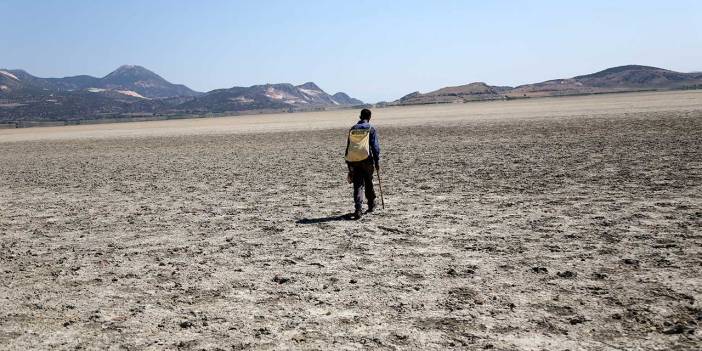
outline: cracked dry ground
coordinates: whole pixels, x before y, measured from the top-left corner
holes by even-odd
[[[69,141],[0,143],[0,344],[3,349],[357,349],[488,349],[505,350],[698,349],[702,344],[702,113],[693,111],[524,120],[473,121],[457,126],[384,127],[379,130],[384,149],[384,186],[387,209],[357,222],[342,219],[352,206],[341,155],[345,142],[343,130]]]

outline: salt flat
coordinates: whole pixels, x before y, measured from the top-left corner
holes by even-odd
[[[339,111],[0,131],[0,349],[150,349],[237,350],[310,349],[487,349],[508,350],[699,349],[702,341],[702,100],[700,91],[610,95],[378,109],[373,116],[382,141],[386,209],[355,222],[344,219],[353,206],[342,157],[346,131],[359,111]]]
[[[685,111],[702,109],[702,91],[685,91],[630,93],[501,101],[494,101],[458,104],[425,105],[376,109],[374,123],[379,126],[454,125],[466,121],[493,119],[524,119],[598,115],[616,113],[628,113],[666,111]],[[0,129],[0,142],[16,141],[88,138],[96,139],[114,137],[161,136],[243,133],[325,129],[346,127],[359,112],[354,110],[329,111],[287,114],[269,114],[208,118],[71,126],[10,129]]]

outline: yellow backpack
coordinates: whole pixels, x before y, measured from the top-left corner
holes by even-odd
[[[370,156],[370,149],[369,145],[370,139],[370,128],[366,129],[350,129],[348,137],[348,147],[345,159],[349,162],[355,162],[362,161],[366,159]]]

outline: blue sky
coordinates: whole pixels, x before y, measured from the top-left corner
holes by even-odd
[[[0,67],[24,69],[37,76],[56,77],[83,74],[103,76],[123,64],[137,64],[147,67],[174,83],[181,83],[201,91],[227,87],[280,82],[302,83],[313,80],[329,93],[344,91],[365,101],[393,100],[416,90],[424,92],[446,86],[481,81],[496,85],[515,85],[584,74],[622,64],[645,64],[681,71],[702,71],[702,1],[515,1],[169,1],[0,0],[1,27],[0,36]]]

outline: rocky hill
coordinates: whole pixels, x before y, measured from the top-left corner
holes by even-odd
[[[685,89],[702,89],[702,73],[681,73],[654,67],[635,65],[628,65],[611,68],[595,73],[571,78],[551,80],[543,82],[518,86],[514,88],[491,86],[484,83],[473,83],[461,86],[444,88],[425,94],[417,92],[409,94],[391,104],[395,105],[465,102],[483,100],[492,100],[514,98],[560,96],[635,91]]]
[[[346,105],[353,106],[362,105],[365,103],[364,102],[358,99],[353,98],[343,92],[339,92],[333,95],[332,94],[332,98],[338,103],[342,105]]]
[[[183,85],[173,84],[151,71],[141,66],[124,65],[102,78],[98,78],[86,75],[58,78],[44,78],[36,77],[22,70],[1,70],[12,75],[21,84],[23,89],[38,89],[59,92],[86,90],[96,91],[98,89],[118,91],[133,92],[138,96],[149,98],[164,98],[182,96],[196,96],[201,94]]]
[[[411,93],[403,97],[398,101],[402,104],[416,104],[439,103],[450,103],[500,99],[503,98],[502,92],[510,88],[490,86],[482,82],[477,82],[470,84],[452,87],[447,87],[431,92],[423,94],[418,92]]]
[[[338,99],[325,92],[314,83],[308,82],[297,86],[287,83],[256,85],[249,87],[235,87],[228,89],[220,89],[212,91],[186,102],[179,107],[190,113],[205,113],[209,112],[218,113],[230,111],[241,111],[265,109],[300,110],[342,106],[352,106],[362,102],[343,93],[335,94],[346,98]]]
[[[173,84],[156,74],[140,66],[128,66],[124,65],[102,78],[97,78],[85,75],[61,78],[40,78],[21,70],[0,69],[0,122],[37,121],[72,121],[90,119],[115,119],[138,116],[200,115],[205,114],[250,111],[299,111],[359,105],[364,103],[343,93],[329,95],[314,83],[309,82],[296,86],[287,83],[258,85],[214,90],[207,93],[199,93],[183,85]]]
[[[193,90],[183,85],[170,83],[160,76],[140,66],[126,65],[120,67],[101,79],[101,86],[98,87],[113,90],[120,90],[133,91],[147,98],[162,98],[184,96],[197,96],[202,94]]]
[[[567,79],[552,80],[544,82],[520,86],[506,93],[511,97],[523,97],[556,96],[599,93],[652,90],[664,90],[694,88],[702,84],[702,74],[696,73],[682,73],[654,67],[635,65],[629,65],[611,68],[593,74],[578,76]]]

